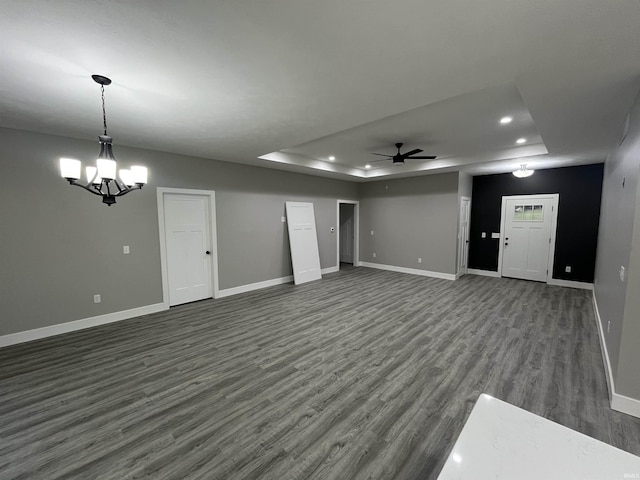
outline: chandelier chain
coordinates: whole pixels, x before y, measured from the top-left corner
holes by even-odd
[[[107,135],[107,122],[106,118],[105,101],[104,89],[104,85],[101,85],[101,95],[102,103],[103,119],[104,131],[104,135]]]

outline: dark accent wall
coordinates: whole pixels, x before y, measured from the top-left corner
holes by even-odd
[[[474,177],[473,182],[470,231],[469,268],[498,271],[498,261],[499,239],[491,239],[491,232],[500,232],[500,221],[502,196],[559,193],[559,205],[553,278],[592,283],[594,276],[604,164],[593,164],[584,166],[542,170],[538,170],[531,177],[519,179],[509,173]],[[572,268],[572,273],[565,273],[565,268],[569,264]],[[487,238],[481,238],[482,231],[487,233]]]

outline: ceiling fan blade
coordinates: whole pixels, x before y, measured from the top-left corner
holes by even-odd
[[[402,154],[404,157],[408,157],[419,153],[424,151],[421,149],[415,149],[411,151],[406,153]]]
[[[383,156],[385,157],[392,158],[393,156],[394,155],[390,155],[375,153],[370,153],[373,155]]]
[[[415,159],[435,159],[438,157],[436,156],[413,156],[411,157],[406,157],[404,158]]]

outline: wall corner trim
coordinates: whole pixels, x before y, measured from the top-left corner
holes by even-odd
[[[34,329],[0,336],[0,348],[8,346],[45,338],[88,328],[107,324],[162,311],[170,309],[168,303],[165,302],[154,304],[92,317]]]
[[[468,274],[478,275],[482,276],[486,276],[496,278],[501,278],[501,276],[499,272],[495,271],[476,269],[468,268],[467,271]]]
[[[632,398],[616,393],[614,380],[604,335],[603,322],[600,315],[594,289],[592,297],[600,344],[609,394],[610,405],[611,409],[636,417],[640,418],[640,400]]]
[[[366,262],[359,261],[360,266],[396,272],[436,278],[454,281],[456,278],[456,274],[452,274],[446,273],[429,271],[410,268],[389,265]]]

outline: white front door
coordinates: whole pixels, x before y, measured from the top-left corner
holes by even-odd
[[[172,306],[212,297],[211,278],[211,256],[209,234],[209,201],[207,196],[202,195],[164,194],[164,217],[167,260],[167,269],[169,292],[169,304]]]
[[[286,208],[288,229],[294,279],[294,283],[298,284],[320,279],[321,273],[313,204],[301,202],[286,202]]]
[[[461,197],[460,210],[459,242],[458,261],[458,274],[467,274],[468,262],[469,236],[470,206],[470,197]]]
[[[552,228],[555,204],[555,196],[531,195],[529,196],[503,197],[503,232],[501,236],[502,246],[502,261],[501,276],[547,282],[550,252],[552,239]]]

